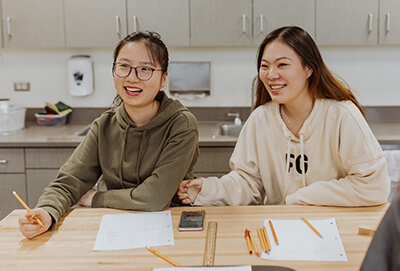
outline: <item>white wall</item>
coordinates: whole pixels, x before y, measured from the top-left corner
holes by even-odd
[[[44,107],[44,101],[55,102],[61,101],[73,107],[108,107],[115,95],[111,72],[112,54],[113,48],[103,49],[18,49],[0,48],[0,98],[11,98],[11,104],[33,107]],[[361,46],[357,47],[322,47],[321,51],[328,66],[345,80],[354,90],[362,105],[378,105],[383,106],[396,105],[400,106],[400,46]],[[210,48],[170,48],[170,61],[211,61],[211,95],[203,99],[189,100],[182,100],[183,104],[190,107],[201,106],[250,106],[251,102],[250,88],[252,80],[256,74],[256,47],[214,47]],[[94,60],[95,90],[92,95],[85,97],[73,97],[68,93],[67,78],[67,62],[70,57],[77,54],[90,54]],[[16,81],[29,81],[32,89],[28,92],[15,92],[12,84]]]

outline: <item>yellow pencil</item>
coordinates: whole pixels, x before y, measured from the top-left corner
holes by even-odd
[[[303,217],[300,218],[316,233],[319,237],[323,238],[321,234]]]
[[[248,230],[250,239],[253,249],[254,247],[254,251],[257,256],[259,256],[259,251],[254,239],[252,234],[250,230],[249,232]]]
[[[262,231],[266,241],[267,249],[268,250],[267,252],[268,254],[271,249],[271,244],[270,244],[267,232],[265,226],[263,226]]]
[[[166,256],[155,250],[150,247],[147,247],[148,250],[152,253],[164,260],[173,265],[174,266],[181,266],[180,264],[174,261]]]
[[[14,190],[13,193],[13,194],[25,209],[29,212],[30,212],[30,209],[26,204],[19,196]],[[40,219],[36,216],[34,216],[34,219],[43,227],[44,225]]]
[[[258,228],[257,231],[258,237],[263,251],[267,252],[267,248],[265,238],[264,239],[263,234],[261,228]]]
[[[272,220],[269,220],[269,224],[271,228],[273,235],[273,236],[275,240],[276,245],[279,245],[279,242],[276,235],[273,225],[271,221]]]

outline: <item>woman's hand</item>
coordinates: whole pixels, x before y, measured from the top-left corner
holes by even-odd
[[[94,196],[97,192],[97,190],[93,189],[91,189],[83,195],[78,202],[77,205],[83,207],[91,207],[92,205],[92,200]]]
[[[38,208],[36,209],[31,209],[31,211],[21,215],[18,220],[20,226],[20,230],[21,232],[26,238],[31,239],[47,231],[50,227],[52,223],[52,219],[49,213],[43,209],[42,208]],[[35,215],[43,224],[43,226],[41,226],[39,222],[35,219]]]
[[[179,199],[180,199],[183,204],[193,204],[195,201],[202,188],[202,185],[203,181],[200,177],[199,179],[188,180],[182,181],[178,190],[177,194]]]

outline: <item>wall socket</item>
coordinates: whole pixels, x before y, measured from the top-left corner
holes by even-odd
[[[30,82],[24,81],[20,81],[22,82],[16,82],[12,83],[14,84],[14,91],[30,91]]]

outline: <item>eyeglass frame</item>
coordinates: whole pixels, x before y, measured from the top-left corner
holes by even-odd
[[[138,79],[142,81],[147,81],[151,79],[154,73],[154,71],[162,71],[162,69],[152,68],[152,67],[140,65],[135,67],[129,65],[129,64],[118,62],[114,62],[113,65],[113,74],[120,78],[124,78],[128,77],[131,73],[133,69],[135,70],[135,74]],[[115,66],[118,64],[122,64],[126,65],[130,68],[129,72],[126,76],[122,76],[118,75],[115,71]],[[151,74],[149,78],[144,80],[139,77],[138,74],[137,68],[139,68],[140,67],[144,67],[149,69],[150,71],[151,69]]]

